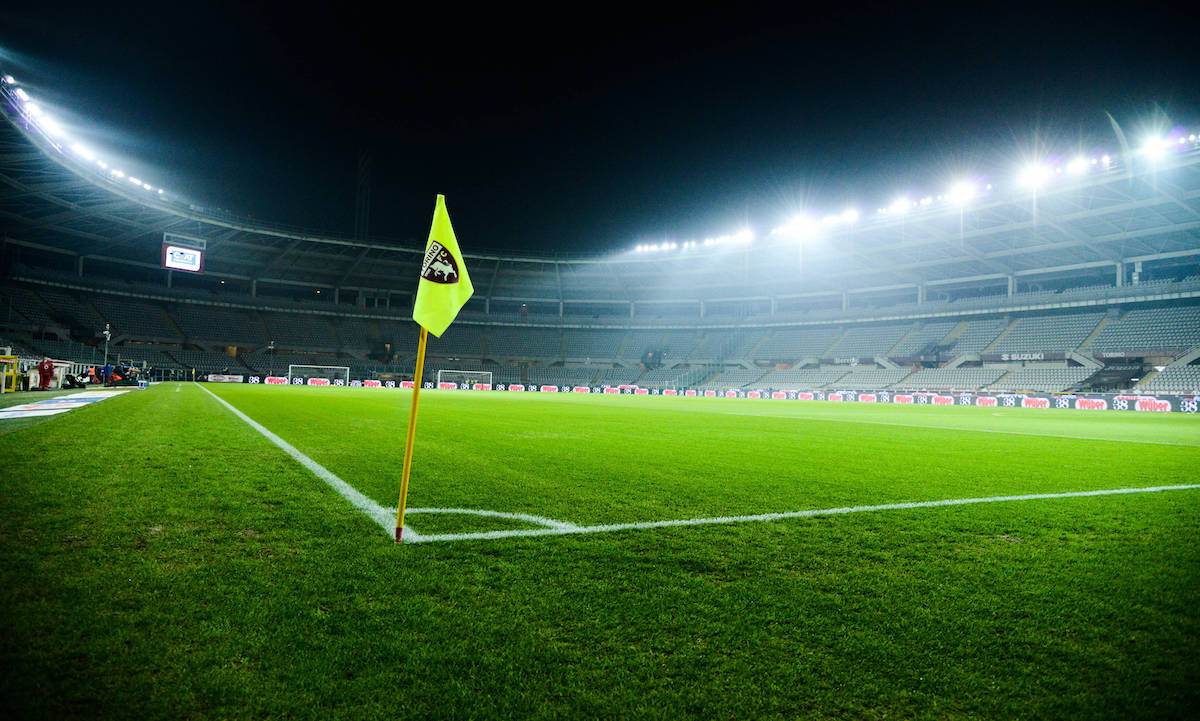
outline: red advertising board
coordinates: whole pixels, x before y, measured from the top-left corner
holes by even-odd
[[[525,391],[525,386],[522,384],[511,384],[507,387],[509,391]]]
[[[307,385],[312,386],[330,386],[330,379],[326,378],[309,378],[307,381]]]
[[[590,394],[591,388],[587,386],[577,386],[572,388],[572,392],[577,393],[586,394]]]
[[[364,387],[375,388],[382,388],[382,382],[378,380],[366,380],[362,382]]]
[[[662,395],[667,396],[677,396],[677,391],[673,389],[665,389],[662,391]]]
[[[622,390],[618,387],[605,387],[603,390],[604,394],[620,394]]]
[[[401,381],[399,387],[404,388],[411,389],[415,387],[415,381]]]
[[[452,382],[437,382],[437,388],[443,390],[453,390],[458,388],[457,384]]]
[[[287,385],[289,380],[285,377],[269,376],[265,379],[265,383],[269,385]]]
[[[554,385],[543,385],[539,387],[541,392],[557,393],[559,390],[558,386]]]

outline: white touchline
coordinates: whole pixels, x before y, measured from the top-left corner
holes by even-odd
[[[1057,493],[954,499],[834,508],[735,516],[656,521],[563,528],[552,528],[448,534],[430,534],[414,539],[413,543],[498,539],[518,537],[567,535],[613,532],[629,530],[771,521],[785,519],[814,517],[866,512],[1001,502],[1143,493],[1200,488],[1200,484],[1179,485]]]
[[[1159,492],[1174,490],[1200,489],[1200,484],[1175,485],[1056,493],[1001,496],[883,504],[745,515],[579,526],[568,522],[525,514],[462,508],[412,508],[407,512],[417,514],[464,514],[520,520],[541,525],[545,528],[423,535],[407,526],[403,544],[601,533],[645,529],[758,522],[880,511],[1003,502]],[[391,537],[394,532],[396,509],[381,506],[226,401],[202,386],[198,386],[242,420],[270,440],[334,489],[357,509],[372,519]]]
[[[390,536],[394,535],[395,527],[396,509],[387,509],[361,493],[337,476],[218,396],[202,386],[199,387],[256,430],[283,450],[331,487],[356,508],[376,522]],[[417,541],[421,536],[411,529],[407,529],[406,542]]]

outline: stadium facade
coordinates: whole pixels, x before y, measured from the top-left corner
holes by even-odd
[[[607,255],[540,256],[518,253],[466,253],[477,293],[447,334],[429,344],[426,377],[441,369],[490,372],[495,384],[672,389],[906,392],[928,390],[1061,393],[1079,391],[1194,393],[1200,388],[1200,145],[1195,134],[1177,130],[1147,147],[1040,164],[1013,182],[975,180],[939,195],[913,195],[875,209],[795,220],[753,239],[746,234],[644,245]],[[337,237],[237,217],[187,200],[119,171],[48,122],[14,78],[0,81],[4,120],[0,125],[0,342],[27,360],[46,356],[83,363],[98,363],[108,328],[111,355],[152,369],[155,377],[272,376],[292,365],[349,366],[352,379],[403,379],[413,373],[417,331],[410,318],[423,242]],[[203,251],[201,273],[164,268],[168,246]]]

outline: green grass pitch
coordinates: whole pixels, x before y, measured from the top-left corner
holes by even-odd
[[[0,428],[3,702],[11,718],[706,718],[1193,719],[1200,704],[1200,489],[879,511],[759,522],[395,545],[377,524],[198,386],[162,384],[64,414]],[[409,505],[418,509],[474,509],[535,516],[584,527],[927,501],[1200,483],[1200,418],[1180,415],[653,397],[427,392],[422,395]],[[206,387],[383,507],[396,505],[410,395],[393,389]],[[407,524],[423,536],[539,528],[524,519],[416,511]]]

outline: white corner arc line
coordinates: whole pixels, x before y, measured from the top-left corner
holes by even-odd
[[[1001,496],[871,505],[735,516],[685,519],[557,528],[424,535],[414,541],[419,543],[498,539],[526,537],[603,533],[631,530],[772,521],[784,519],[805,518],[867,512],[990,503],[1146,493],[1200,488],[1200,484],[1177,485],[1056,493]]]
[[[546,528],[445,534],[419,534],[407,526],[404,544],[586,534],[675,527],[761,522],[798,518],[805,518],[867,512],[989,503],[1147,493],[1177,490],[1200,489],[1200,484],[1173,485],[1042,494],[998,496],[858,506],[734,516],[698,518],[584,526],[530,515],[471,509],[429,508],[409,509],[418,513],[460,513],[508,518],[546,525]],[[395,510],[381,506],[226,401],[202,386],[197,386],[279,447],[329,485],[357,509],[372,519],[390,536],[394,533]]]
[[[495,511],[479,509],[455,508],[408,508],[405,514],[430,514],[471,515],[524,521],[549,528],[569,530],[580,528],[575,524],[568,522],[527,514]],[[396,514],[396,509],[389,509],[392,514]]]
[[[358,510],[373,520],[390,536],[395,533],[395,509],[387,509],[364,495],[324,467],[248,416],[226,401],[202,386],[197,386],[245,422],[280,448],[332,488]],[[405,542],[418,542],[422,537],[410,528],[406,528]]]

